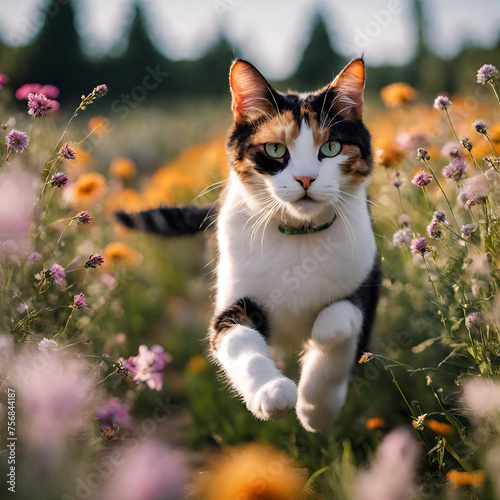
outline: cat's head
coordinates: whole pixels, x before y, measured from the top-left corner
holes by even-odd
[[[315,223],[329,211],[342,210],[342,206],[353,187],[365,184],[372,170],[372,153],[369,133],[362,121],[365,69],[362,59],[356,59],[347,65],[332,82],[318,91],[307,93],[282,93],[272,88],[256,68],[246,61],[238,60],[231,66],[230,77],[234,123],[228,142],[229,159],[233,169],[250,193],[258,208],[267,204],[269,209],[300,223]]]

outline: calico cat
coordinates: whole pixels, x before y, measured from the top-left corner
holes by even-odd
[[[369,211],[366,190],[372,168],[371,136],[362,121],[365,68],[361,58],[350,62],[329,85],[313,93],[282,93],[272,88],[255,67],[243,60],[237,60],[230,69],[230,82],[234,122],[226,145],[231,173],[219,201],[216,218],[218,257],[215,311],[209,333],[212,356],[254,416],[264,420],[281,418],[294,408],[303,427],[312,432],[323,430],[335,421],[345,401],[350,375],[359,351],[366,343],[373,324],[381,276]],[[213,207],[164,208],[134,214],[118,213],[118,218],[126,225],[170,236],[192,233],[209,226]],[[301,351],[301,373],[298,385],[275,366],[270,350],[279,344]]]

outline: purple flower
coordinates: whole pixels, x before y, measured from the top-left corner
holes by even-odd
[[[80,223],[83,225],[85,224],[89,224],[92,219],[93,218],[89,215],[88,211],[80,211],[75,217],[78,221]]]
[[[172,500],[186,498],[186,485],[189,481],[190,475],[184,456],[178,451],[173,450],[158,441],[149,440],[140,443],[137,447],[131,447],[123,453],[113,470],[110,478],[104,485],[101,498],[112,500],[151,500],[155,499]],[[251,498],[246,495],[236,495],[240,498]]]
[[[19,252],[19,248],[17,244],[14,240],[10,239],[8,239],[0,243],[0,255],[3,255],[9,257],[14,257],[18,256]]]
[[[96,417],[101,423],[101,431],[108,427],[112,429],[120,428],[124,429],[130,426],[129,406],[123,405],[117,397],[113,397],[104,405],[96,409]]]
[[[82,292],[74,297],[74,303],[72,307],[75,309],[84,310],[88,308],[88,306],[85,302],[85,296]]]
[[[48,339],[44,337],[42,341],[38,343],[38,350],[44,354],[50,354],[54,351],[58,349],[59,346],[58,346],[57,342],[51,339]]]
[[[50,276],[54,283],[60,285],[63,281],[66,275],[64,268],[56,263],[50,268],[49,272]]]
[[[98,86],[97,86],[95,90],[98,95],[102,97],[103,96],[107,94],[109,89],[108,89],[107,85],[103,84],[102,84]]]
[[[488,196],[490,189],[489,183],[484,179],[483,175],[478,175],[464,180],[462,191],[458,194],[458,199],[463,203],[465,208],[467,209],[483,201]]]
[[[4,89],[6,84],[8,83],[9,79],[7,75],[0,73],[0,92]]]
[[[439,110],[444,110],[452,105],[452,103],[448,97],[444,96],[438,96],[434,101],[433,108]]]
[[[422,254],[422,255],[427,251],[428,251],[426,238],[424,237],[417,236],[417,238],[413,239],[411,242],[410,246],[412,254]]]
[[[461,229],[461,232],[462,236],[467,237],[471,235],[474,231],[476,229],[477,225],[476,223],[470,223],[472,224],[463,225]]]
[[[139,353],[136,357],[131,357],[123,363],[124,368],[128,370],[134,381],[141,384],[145,384],[150,388],[158,391],[162,389],[163,382],[161,373],[164,369],[167,363],[171,362],[172,358],[170,354],[165,352],[162,346],[156,345],[152,346],[150,351],[146,345],[139,346]]]
[[[467,166],[465,159],[459,156],[457,157],[453,157],[451,163],[443,168],[441,173],[443,177],[447,180],[451,181],[459,181],[463,176],[466,170]]]
[[[428,155],[428,151],[423,148],[418,148],[417,151],[417,155],[418,159],[425,160],[430,160],[430,156]]]
[[[54,187],[61,188],[66,185],[68,181],[68,177],[66,174],[62,173],[56,173],[49,182]]]
[[[402,213],[399,217],[399,223],[403,226],[408,226],[411,220],[410,216],[408,214]]]
[[[29,139],[28,135],[24,132],[16,130],[12,130],[6,137],[6,144],[15,151],[21,153],[28,147],[29,143]]]
[[[88,260],[84,263],[84,267],[87,268],[96,268],[104,263],[104,259],[100,254],[96,253],[91,255],[90,255]]]
[[[75,151],[71,148],[69,143],[67,143],[62,147],[60,148],[59,153],[61,156],[68,160],[74,160],[76,159],[76,155]]]
[[[51,102],[44,94],[37,94],[31,93],[28,97],[28,114],[37,117],[42,117],[46,116],[47,112],[52,109]]]
[[[410,244],[412,240],[412,232],[410,228],[409,227],[405,227],[405,228],[399,230],[395,232],[393,236],[393,240],[392,240],[394,245],[401,248],[402,247],[406,245],[410,245]]]
[[[440,239],[442,235],[442,234],[439,228],[440,226],[439,222],[433,219],[429,224],[426,229],[427,233],[431,239]]]
[[[433,215],[433,219],[441,223],[446,221],[446,215],[444,211],[435,211]]]
[[[483,120],[477,120],[473,122],[472,126],[478,133],[482,134],[486,134],[487,130],[487,125],[485,121]]]
[[[416,174],[415,175],[411,181],[411,183],[418,187],[423,187],[427,185],[431,182],[432,178],[431,174],[424,171],[423,171]]]
[[[485,64],[478,70],[477,75],[477,83],[484,85],[493,79],[498,77],[498,71],[496,67],[490,64]]]
[[[478,312],[473,312],[466,316],[465,320],[465,324],[468,329],[471,330],[477,330],[481,328],[485,325],[484,317]]]
[[[33,264],[39,260],[40,260],[42,256],[38,252],[34,251],[30,254],[29,259],[30,263]]]
[[[445,145],[441,148],[441,155],[444,156],[448,156],[455,157],[459,156],[459,151],[458,144],[454,142],[452,142]]]

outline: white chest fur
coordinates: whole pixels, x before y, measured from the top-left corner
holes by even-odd
[[[324,307],[336,301],[350,296],[364,280],[373,266],[376,248],[366,201],[365,189],[360,187],[351,192],[343,207],[343,216],[338,215],[332,226],[318,233],[291,235],[279,233],[277,221],[271,221],[262,234],[260,229],[252,242],[252,225],[248,223],[249,215],[244,203],[244,195],[237,179],[229,180],[228,192],[219,216],[218,226],[219,262],[217,272],[217,288],[216,315],[243,297],[251,297],[269,313],[274,342],[299,345],[310,335],[313,322]]]

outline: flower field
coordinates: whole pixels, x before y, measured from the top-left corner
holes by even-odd
[[[135,211],[160,205],[215,201],[227,175],[223,138],[231,120],[229,102],[176,102],[161,110],[138,106],[124,121],[103,112],[108,88],[102,84],[88,90],[73,110],[59,105],[57,87],[30,83],[18,89],[10,88],[6,75],[0,75],[1,156],[0,177],[0,416],[2,492],[15,492],[18,499],[103,499],[140,500],[192,498],[226,500],[280,499],[393,500],[416,499],[500,499],[500,300],[497,291],[500,280],[500,104],[497,93],[498,70],[487,64],[469,77],[478,84],[472,95],[427,97],[404,83],[394,83],[368,99],[364,118],[372,134],[376,167],[370,190],[370,204],[384,276],[372,344],[354,369],[349,396],[338,423],[330,431],[312,435],[300,427],[294,412],[278,422],[260,422],[251,416],[207,360],[205,335],[210,321],[215,250],[206,235],[168,240],[125,230],[112,217],[115,210]],[[276,361],[287,374],[298,378],[298,367],[285,355]]]

